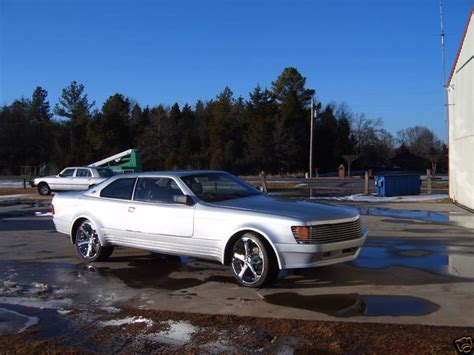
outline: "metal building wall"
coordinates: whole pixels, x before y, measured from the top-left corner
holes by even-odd
[[[465,32],[448,85],[449,131],[449,152],[450,196],[454,201],[471,209],[474,209],[474,32],[474,18],[472,10],[471,15],[466,28]]]

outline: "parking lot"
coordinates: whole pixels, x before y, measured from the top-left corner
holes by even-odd
[[[125,248],[116,249],[109,262],[82,264],[66,236],[56,233],[48,212],[49,199],[30,198],[1,199],[0,207],[0,310],[6,322],[0,324],[0,332],[8,327],[20,330],[31,322],[35,323],[27,331],[2,337],[2,348],[20,351],[19,338],[32,349],[71,349],[88,351],[91,342],[104,351],[191,350],[216,352],[235,351],[291,352],[296,350],[369,351],[400,351],[407,348],[440,351],[454,351],[453,339],[474,333],[474,243],[471,214],[451,204],[443,203],[421,203],[353,204],[364,216],[371,232],[359,258],[353,262],[301,271],[281,272],[274,287],[259,289],[239,288],[227,267],[199,260],[154,254]],[[108,337],[104,337],[103,329],[121,330]],[[375,334],[383,340],[375,344],[366,337]],[[393,342],[403,338],[407,341],[401,348]]]

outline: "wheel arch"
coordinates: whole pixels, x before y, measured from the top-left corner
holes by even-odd
[[[247,228],[242,228],[234,232],[230,238],[228,238],[223,249],[222,254],[222,264],[226,265],[230,264],[232,251],[232,247],[235,241],[239,238],[245,233],[250,232],[258,235],[262,237],[264,242],[269,246],[275,257],[277,261],[278,267],[281,271],[282,265],[279,254],[273,243],[268,235],[262,231],[256,228],[252,227],[245,227]]]
[[[92,222],[96,228],[97,229],[96,231],[98,235],[101,245],[105,245],[104,242],[100,229],[98,226],[97,222],[92,218],[88,216],[84,215],[81,215],[76,217],[71,225],[70,237],[72,245],[73,244],[75,244],[76,234],[76,232],[80,225],[80,223],[84,221],[84,220],[88,220]]]

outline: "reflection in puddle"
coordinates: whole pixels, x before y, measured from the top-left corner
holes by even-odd
[[[397,218],[419,220],[427,222],[442,223],[449,223],[449,215],[436,212],[421,210],[407,210],[393,209],[377,207],[357,206],[359,213],[365,215],[377,216]]]
[[[21,313],[8,309],[0,307],[0,336],[22,333],[24,331],[28,328],[37,324],[39,319],[36,317],[31,317]]]
[[[467,246],[455,246],[442,245],[435,241],[392,240],[384,239],[375,239],[370,241],[362,247],[361,252],[358,258],[350,262],[351,265],[362,268],[375,269],[386,268],[396,266],[420,269],[441,274],[447,274],[460,277],[474,278],[474,256],[472,253],[473,245]]]
[[[157,255],[146,257],[131,259],[125,268],[94,267],[94,271],[102,277],[115,277],[119,279],[131,288],[152,288],[176,291],[196,287],[208,282],[222,282],[227,283],[236,281],[231,277],[215,275],[202,279],[195,277],[170,277],[171,274],[177,272],[178,274],[184,272],[196,274],[200,271],[211,270],[221,271],[227,269],[221,265],[198,261],[194,258]]]
[[[272,294],[265,296],[265,301],[271,304],[308,310],[326,314],[335,317],[347,317],[364,316],[368,317],[387,316],[399,317],[400,316],[423,316],[437,311],[440,307],[431,302],[422,298],[409,296],[342,294],[316,295],[308,296],[290,292]]]

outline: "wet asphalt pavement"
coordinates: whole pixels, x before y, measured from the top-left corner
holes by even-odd
[[[48,200],[9,200],[0,200],[0,336],[13,336],[17,333],[35,329],[31,336],[33,340],[65,337],[70,340],[75,333],[72,346],[88,352],[86,335],[91,333],[90,329],[129,327],[136,330],[155,345],[178,346],[193,344],[202,336],[196,322],[163,320],[159,321],[141,317],[138,312],[180,312],[187,314],[229,315],[267,318],[355,322],[359,323],[412,324],[463,327],[474,327],[474,231],[463,226],[474,218],[470,213],[450,204],[402,204],[368,205],[352,204],[365,216],[370,235],[358,259],[353,262],[307,270],[283,271],[273,287],[255,290],[239,287],[226,266],[190,258],[167,256],[118,247],[108,262],[85,264],[75,254],[75,250],[66,237],[55,232],[50,216],[46,216]],[[223,332],[216,338],[202,340],[199,350],[208,351],[244,351],[261,349],[274,352],[295,349],[303,340],[289,337],[256,345],[255,349],[241,348],[234,336]],[[109,346],[101,351],[134,350],[129,348]],[[90,330],[77,333],[77,328]]]

